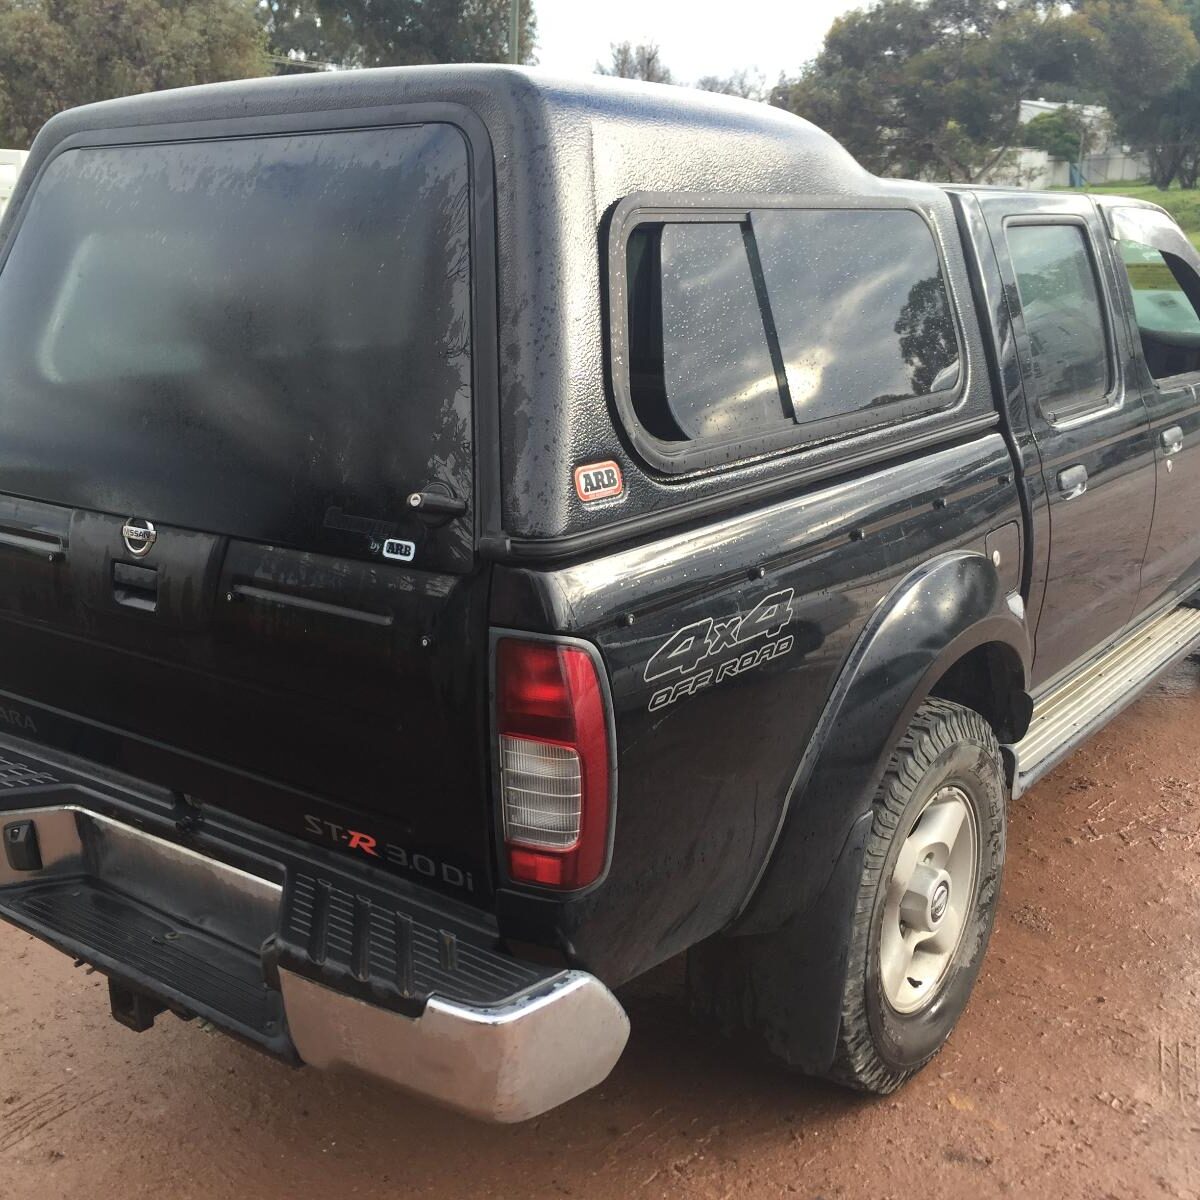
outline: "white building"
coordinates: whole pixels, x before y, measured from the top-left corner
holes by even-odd
[[[28,152],[23,150],[0,149],[0,214],[4,210],[11,196],[22,168],[28,156]]]
[[[1070,105],[1083,116],[1087,129],[1083,157],[1078,164],[1051,157],[1044,151],[1026,147],[1015,149],[1000,166],[989,173],[983,182],[1013,185],[1036,190],[1078,184],[1080,173],[1087,184],[1136,181],[1148,177],[1149,167],[1144,155],[1134,153],[1128,147],[1114,140],[1113,126],[1107,109],[1097,105]],[[1068,106],[1062,102],[1038,99],[1020,101],[1019,120],[1023,126],[1038,116]]]

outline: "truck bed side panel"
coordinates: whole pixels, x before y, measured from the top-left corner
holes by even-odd
[[[612,680],[618,747],[618,808],[611,873],[600,889],[571,902],[500,893],[502,929],[538,940],[551,928],[580,962],[613,982],[632,976],[724,927],[739,912],[773,842],[800,758],[856,637],[877,605],[910,570],[937,554],[960,548],[983,551],[986,533],[1020,519],[1008,450],[1000,434],[991,434],[745,514],[583,564],[546,572],[497,568],[492,624],[519,626],[540,610],[543,629],[588,638],[599,645]],[[813,815],[807,871],[796,882],[797,907],[819,892],[839,852],[857,797],[847,797],[844,809]],[[1017,562],[1003,566],[1011,591],[1020,586]]]

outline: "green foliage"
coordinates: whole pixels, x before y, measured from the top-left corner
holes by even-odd
[[[0,145],[26,148],[44,121],[61,109],[121,95],[264,74],[269,70],[263,30],[251,0],[0,0]]]
[[[809,118],[839,138],[868,168],[881,173],[939,177],[951,180],[972,180],[1015,142],[1020,98],[1040,80],[1070,69],[1089,44],[1074,15],[1015,0],[884,0],[872,9],[852,12],[834,22],[820,55],[793,81],[779,85],[772,101]]]
[[[308,62],[322,63],[328,61],[329,48],[316,4],[308,0],[259,0],[257,7],[266,31],[269,47],[278,69],[283,66],[283,60],[294,59],[299,63]]]
[[[465,62],[510,62],[510,0],[293,0],[263,0],[263,9],[272,51],[279,57],[325,62],[344,67],[366,67]],[[520,0],[519,62],[532,62],[537,29],[532,0]]]
[[[1126,75],[1140,76],[1141,72],[1120,71],[1122,58],[1142,52],[1149,35],[1145,30],[1130,32],[1127,14],[1122,22],[1112,17],[1113,0],[1101,9],[1109,41],[1107,69],[1117,73],[1109,102],[1119,134],[1148,156],[1152,184],[1164,190],[1177,180],[1186,188],[1195,188],[1200,169],[1200,66],[1187,65],[1166,77],[1167,86],[1150,93],[1144,85],[1128,90],[1124,87]],[[1179,0],[1170,16],[1170,29],[1178,33],[1180,23],[1186,20],[1190,27],[1191,47],[1195,48],[1195,36],[1200,34],[1200,0]],[[1125,63],[1138,60],[1125,58]]]
[[[611,60],[609,64],[596,63],[596,74],[668,84],[672,82],[672,73],[662,61],[658,45],[651,43],[634,45],[627,41],[611,45]]]
[[[809,118],[839,138],[864,165],[879,173],[969,181],[978,179],[1020,140],[1019,102],[1023,97],[1057,90],[1099,91],[1116,112],[1132,114],[1148,106],[1180,80],[1199,53],[1186,18],[1168,0],[1076,0],[1071,5],[1046,0],[885,0],[864,11],[852,11],[833,23],[820,54],[795,79],[781,83],[771,101]]]
[[[1191,25],[1174,0],[1077,0],[1077,15],[1085,24],[1092,41],[1093,51],[1087,67],[1106,83],[1106,102],[1119,130],[1179,84],[1198,58],[1198,47]]]
[[[1150,164],[1151,180],[1157,188],[1166,189],[1177,179],[1186,187],[1193,188],[1200,173],[1200,68],[1193,68],[1179,85],[1138,109],[1124,111],[1116,124],[1123,137],[1146,153]]]
[[[1080,158],[1086,130],[1086,125],[1080,113],[1070,105],[1037,115],[1023,127],[1022,140],[1025,146],[1044,151],[1052,157],[1076,162]]]

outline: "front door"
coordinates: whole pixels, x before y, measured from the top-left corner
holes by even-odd
[[[1036,628],[1035,687],[1053,678],[1119,632],[1133,617],[1141,585],[1141,570],[1153,515],[1155,458],[1148,417],[1139,389],[1126,386],[1125,367],[1131,347],[1125,322],[1113,322],[1111,300],[1117,283],[1102,224],[1092,202],[1086,196],[1040,197],[987,193],[980,196],[998,258],[1016,336],[1030,424],[1040,452],[1050,519],[1046,590]]]
[[[1190,590],[1200,579],[1200,302],[1200,257],[1177,226],[1157,209],[1116,206],[1105,210],[1124,274],[1123,300],[1142,353],[1134,359],[1150,420],[1157,463],[1157,487],[1154,519],[1143,571],[1139,608],[1149,608],[1161,599]]]

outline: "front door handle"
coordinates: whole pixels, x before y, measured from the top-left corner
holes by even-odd
[[[1177,425],[1162,431],[1160,435],[1160,443],[1164,452],[1168,455],[1178,454],[1183,448],[1183,429]]]
[[[1065,500],[1079,496],[1087,490],[1088,478],[1086,467],[1082,464],[1077,464],[1057,472],[1057,487]]]

